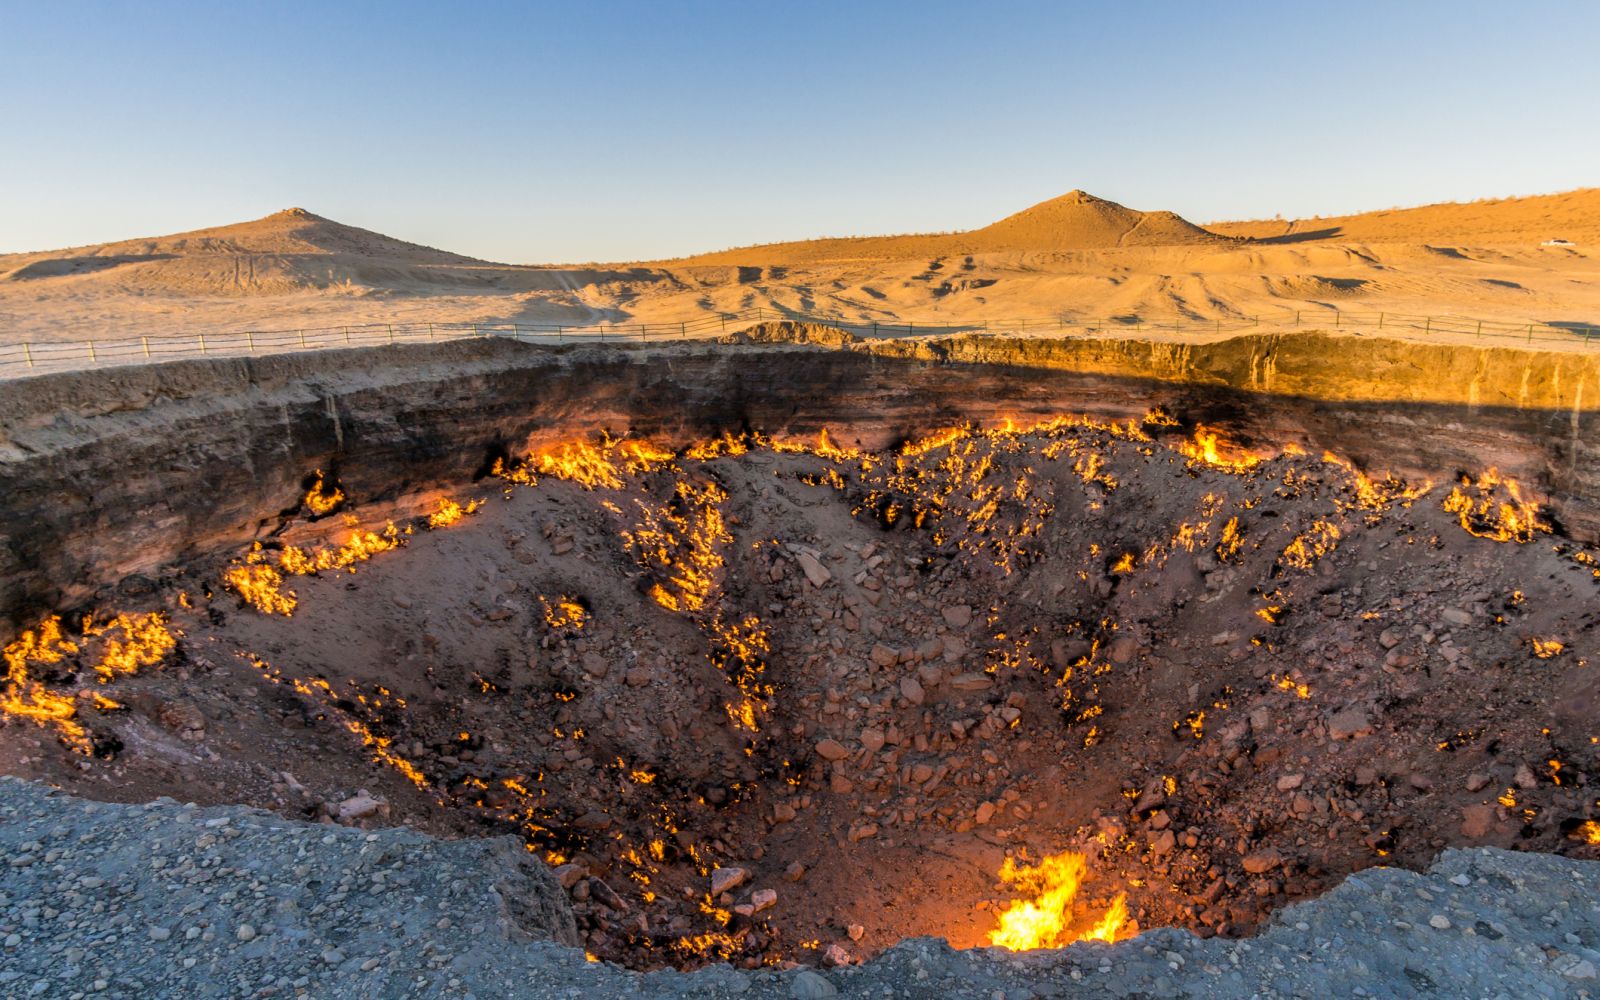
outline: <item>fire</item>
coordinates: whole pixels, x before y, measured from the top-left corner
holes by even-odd
[[[1231,444],[1220,431],[1203,425],[1197,425],[1192,441],[1179,443],[1177,451],[1189,458],[1191,463],[1201,463],[1236,473],[1245,472],[1260,463],[1261,459]]]
[[[1401,507],[1408,507],[1434,487],[1432,481],[1424,481],[1420,485],[1410,486],[1391,476],[1385,476],[1382,481],[1375,480],[1353,464],[1330,451],[1325,451],[1322,457],[1323,462],[1343,470],[1350,477],[1350,484],[1355,494],[1353,503],[1336,502],[1340,507],[1357,508],[1375,512],[1382,512],[1397,502]]]
[[[330,489],[320,468],[315,474],[315,481],[305,496],[303,502],[313,516],[323,516],[333,511],[344,501],[345,495],[335,482]]]
[[[321,572],[347,570],[356,563],[365,561],[378,554],[397,548],[401,544],[400,533],[392,521],[381,532],[359,529],[352,531],[347,542],[343,546],[318,548],[309,552],[296,546],[286,546],[279,555],[279,565],[282,570],[295,575],[309,575]]]
[[[1531,639],[1534,655],[1540,659],[1550,659],[1560,654],[1565,648],[1564,643],[1554,638],[1546,639],[1535,637]]]
[[[176,638],[161,612],[138,616],[122,614],[97,626],[91,618],[84,618],[81,642],[65,637],[59,616],[51,616],[4,647],[5,687],[0,692],[0,716],[28,719],[41,726],[55,729],[63,743],[82,754],[91,752],[88,730],[76,721],[77,699],[51,691],[30,673],[30,665],[53,666],[85,652],[91,644],[99,643],[102,647],[91,668],[103,684],[161,662],[176,646]],[[110,699],[95,694],[87,700],[104,712],[121,706]]]
[[[539,599],[542,606],[546,624],[551,630],[568,629],[581,632],[589,615],[586,609],[576,598],[563,595],[553,602],[541,595]]]
[[[240,562],[223,572],[224,584],[248,604],[265,614],[291,615],[299,602],[294,592],[282,590],[285,575],[309,575],[333,571],[355,572],[353,566],[376,555],[399,547],[403,543],[402,533],[391,520],[381,532],[359,529],[353,530],[344,546],[323,546],[309,551],[296,546],[286,546],[277,555],[277,566],[270,565],[267,553],[258,541]]]
[[[1575,832],[1576,837],[1586,843],[1592,845],[1600,846],[1600,822],[1589,820],[1580,825]]]
[[[1319,558],[1332,552],[1337,546],[1342,532],[1334,525],[1322,519],[1313,522],[1309,529],[1292,540],[1282,553],[1282,560],[1286,565],[1305,571],[1311,570]]]
[[[1084,853],[1068,850],[1045,858],[1036,866],[1018,865],[1013,858],[1007,858],[1000,871],[1000,878],[1020,891],[1033,894],[1032,899],[1014,901],[1000,914],[997,928],[988,934],[989,944],[1015,951],[1064,947],[1078,941],[1090,940],[1112,942],[1129,936],[1125,894],[1119,893],[1104,913],[1097,918],[1075,915],[1073,904],[1087,872],[1087,863]]]
[[[246,602],[264,614],[278,614],[289,617],[297,605],[298,600],[294,592],[282,590],[283,575],[271,566],[259,563],[232,566],[224,574],[224,584]]]
[[[1287,675],[1281,676],[1273,674],[1269,677],[1278,688],[1294,693],[1297,698],[1306,699],[1310,698],[1310,689],[1308,685],[1296,681]]]
[[[1549,531],[1549,527],[1539,519],[1538,503],[1522,498],[1520,483],[1514,479],[1500,476],[1496,468],[1490,468],[1475,481],[1464,475],[1443,502],[1443,509],[1458,516],[1462,528],[1472,535],[1497,541],[1524,543],[1532,541],[1536,533]],[[1503,489],[1505,500],[1496,495]],[[1476,499],[1468,491],[1475,493]]]
[[[464,506],[450,498],[441,498],[438,509],[428,517],[428,528],[435,529],[446,527],[459,522],[462,518],[475,512],[483,505],[484,500],[480,499],[471,500]]]
[[[83,633],[85,639],[101,637],[114,632],[120,634],[120,638],[109,638],[93,669],[103,684],[109,682],[119,675],[133,675],[143,668],[158,664],[176,648],[176,638],[168,627],[166,616],[159,611],[140,616],[131,616],[123,612],[102,625],[95,625],[90,618],[85,618]]]

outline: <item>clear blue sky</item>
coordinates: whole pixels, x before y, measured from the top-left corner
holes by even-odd
[[[51,248],[242,221],[292,205],[404,238],[497,260],[520,262],[635,259],[807,236],[972,228],[1076,187],[1139,208],[1169,208],[1194,220],[1316,214],[1600,185],[1600,3],[1554,2],[1211,3],[801,2],[324,3],[0,1],[0,251]]]

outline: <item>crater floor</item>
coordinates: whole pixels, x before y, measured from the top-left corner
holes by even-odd
[[[1548,532],[1537,509],[1487,469],[1435,484],[1369,480],[1333,456],[1245,454],[1207,430],[1158,414],[1117,426],[1066,417],[1028,428],[944,428],[874,453],[840,440],[774,441],[750,432],[671,451],[640,442],[575,441],[504,459],[493,473],[415,511],[354,505],[334,478],[309,477],[307,496],[255,550],[200,556],[162,577],[125,580],[125,604],[54,631],[45,623],[6,648],[8,723],[0,770],[97,798],[253,804],[295,818],[364,826],[408,825],[443,836],[513,834],[553,866],[590,954],[635,967],[855,963],[910,937],[941,936],[959,948],[986,944],[1000,914],[1034,892],[998,876],[1068,850],[1084,855],[1088,872],[1055,944],[1085,933],[1122,901],[1128,916],[1113,935],[1172,925],[1206,936],[1247,934],[1278,909],[1374,865],[1423,868],[1446,846],[1487,845],[1593,858],[1600,852],[1593,775],[1600,763],[1593,658],[1595,555]]]

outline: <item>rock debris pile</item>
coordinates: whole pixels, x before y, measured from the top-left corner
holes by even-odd
[[[1280,911],[1258,937],[1238,942],[1163,928],[1118,945],[1081,944],[1065,950],[1014,955],[994,949],[959,952],[926,937],[901,942],[867,963],[838,969],[737,971],[724,966],[643,974],[589,961],[571,946],[572,920],[563,895],[510,838],[443,842],[401,830],[365,831],[314,826],[239,807],[201,809],[164,800],[141,806],[86,802],[9,778],[0,783],[0,987],[0,995],[33,998],[411,997],[547,1000],[580,998],[903,998],[909,1000],[1208,996],[1215,998],[1349,996],[1594,997],[1600,954],[1600,864],[1487,849],[1448,851],[1425,875],[1381,868],[1353,876],[1324,897]]]

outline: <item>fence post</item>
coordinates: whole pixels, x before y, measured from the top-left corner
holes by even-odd
[[[94,342],[91,338],[87,343],[91,361],[97,363],[98,361]]]
[[[1335,311],[1335,317],[1336,321],[1335,324],[1336,328],[1340,327],[1342,322],[1342,311],[1337,309]]]
[[[1481,320],[1477,322],[1476,333],[1476,337],[1481,339],[1483,322]]]
[[[1425,334],[1431,334],[1431,316],[1425,318]]]
[[[31,343],[25,341],[23,345],[25,357],[27,364],[30,369],[34,367],[34,361],[31,349]]]
[[[430,341],[433,341],[435,338],[435,333],[434,326],[431,322],[428,324],[429,336]]]
[[[351,343],[351,335],[349,327],[345,325],[344,330],[344,338],[348,347]]]
[[[247,338],[248,353],[254,354],[255,348],[253,335],[253,331],[246,330]]]
[[[1384,325],[1385,317],[1384,313],[1380,312],[1379,317],[1378,325],[1379,329],[1383,329]]]
[[[205,354],[207,351],[205,340],[203,332],[198,334],[200,353]]]
[[[1300,324],[1301,320],[1301,312],[1297,309],[1295,313],[1295,319],[1294,324],[1297,328]]]
[[[558,344],[563,342],[564,327],[558,324],[557,326]]]
[[[150,353],[148,341],[148,337],[144,336],[140,338],[144,356],[149,359]]]
[[[644,342],[646,339],[646,331],[645,324],[641,323],[639,329],[640,342]]]
[[[682,322],[680,325],[680,331],[681,339],[686,339],[686,322]]]
[[[302,329],[298,331],[299,343],[303,350],[306,346],[305,331]]]
[[[394,345],[395,339],[394,332],[392,324],[388,324],[388,329],[389,343]]]

